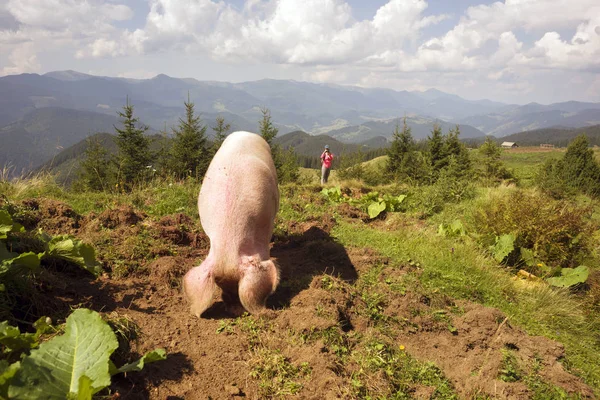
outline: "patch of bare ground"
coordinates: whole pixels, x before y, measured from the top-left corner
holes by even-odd
[[[438,397],[440,387],[417,380],[403,380],[402,371],[377,369],[376,355],[393,367],[418,362],[433,362],[439,369],[439,375],[460,398],[486,397],[512,399],[529,398],[532,394],[523,376],[511,382],[501,379],[509,352],[522,372],[534,370],[543,381],[585,398],[594,398],[591,389],[563,368],[564,349],[561,344],[542,337],[531,337],[515,326],[498,310],[467,302],[457,302],[445,296],[429,294],[418,285],[419,267],[400,265],[370,249],[345,248],[328,234],[335,223],[333,216],[290,225],[285,236],[275,238],[271,253],[281,269],[281,284],[268,301],[268,308],[262,315],[235,317],[228,313],[217,295],[213,306],[199,319],[191,316],[180,286],[181,277],[208,253],[208,240],[186,215],[172,215],[155,222],[132,208],[119,209],[85,217],[61,216],[79,223],[74,232],[102,249],[136,258],[140,270],[126,278],[102,277],[96,280],[80,274],[54,270],[40,280],[40,302],[48,301],[56,319],[67,317],[70,307],[87,307],[103,313],[109,319],[125,319],[137,326],[139,334],[120,358],[121,362],[129,361],[154,348],[164,347],[168,354],[168,360],[149,365],[141,372],[115,378],[108,397],[128,399],[178,399],[285,398],[294,396],[305,399],[363,398],[367,395],[389,396],[399,390],[414,398],[428,399]],[[169,249],[169,253],[141,257],[123,245],[131,235],[147,235],[150,239],[145,245]]]

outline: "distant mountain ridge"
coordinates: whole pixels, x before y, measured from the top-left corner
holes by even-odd
[[[460,120],[466,124],[473,126],[489,135],[500,137],[524,131],[559,126],[576,128],[600,124],[600,103],[588,103],[571,101],[569,102],[557,103],[546,105],[531,103],[521,106],[507,106],[500,112],[496,112],[485,115],[473,116]]]
[[[600,103],[567,102],[548,105],[533,103],[521,107],[487,100],[469,100],[434,89],[421,92],[400,91],[382,88],[368,88],[272,79],[237,83],[202,81],[191,78],[179,79],[160,74],[150,79],[133,79],[96,76],[69,70],[49,72],[43,75],[23,74],[0,77],[0,137],[3,141],[0,151],[0,166],[9,163],[20,169],[34,168],[56,154],[56,145],[65,147],[97,132],[114,132],[117,114],[128,100],[134,105],[136,117],[153,128],[171,130],[185,113],[183,103],[188,97],[195,105],[196,112],[208,127],[212,127],[217,116],[223,116],[233,130],[257,131],[263,108],[268,108],[280,136],[290,132],[301,131],[314,135],[327,135],[346,143],[363,143],[368,140],[381,141],[390,140],[397,120],[405,115],[415,138],[422,139],[429,135],[434,123],[439,123],[444,132],[458,123],[461,130],[461,138],[466,139],[491,134],[499,137],[514,132],[557,125],[571,127],[587,126],[600,123]]]
[[[347,125],[357,125],[374,118],[392,119],[407,114],[454,120],[476,114],[488,113],[502,108],[505,104],[488,101],[472,101],[434,90],[423,92],[396,91],[391,89],[354,87],[283,80],[264,79],[259,81],[236,83],[201,81],[191,78],[179,79],[160,74],[150,79],[131,79],[95,76],[72,71],[53,71],[43,75],[31,74],[11,75],[0,78],[0,98],[6,92],[20,92],[19,105],[6,115],[0,115],[0,127],[25,115],[22,109],[31,109],[46,106],[81,109],[114,115],[123,106],[127,95],[136,107],[140,117],[155,128],[174,125],[181,114],[188,92],[198,111],[208,118],[214,114],[226,112],[236,115],[253,126],[260,117],[260,107],[269,108],[282,133],[301,129],[310,133],[323,127],[331,125],[332,121],[343,119]]]

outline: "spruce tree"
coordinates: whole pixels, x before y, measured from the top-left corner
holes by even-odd
[[[216,118],[216,126],[212,127],[212,129],[215,133],[213,145],[211,151],[211,158],[216,153],[221,146],[227,135],[227,133],[231,128],[230,124],[225,124],[225,121],[223,117],[220,116]]]
[[[261,111],[263,115],[262,119],[259,122],[259,131],[261,136],[270,146],[272,156],[277,173],[279,183],[284,183],[293,182],[297,180],[299,176],[298,171],[298,162],[295,153],[291,148],[284,152],[278,144],[274,143],[274,140],[278,133],[278,129],[272,123],[269,109],[263,108]]]
[[[186,111],[186,115],[185,119],[179,118],[179,127],[173,129],[174,136],[170,154],[170,168],[172,172],[176,177],[181,178],[188,176],[192,176],[200,180],[204,175],[208,166],[210,155],[206,147],[206,126],[201,126],[201,118],[195,115],[194,108],[194,103],[189,100],[189,93],[188,100],[184,103]]]
[[[117,133],[116,142],[119,150],[118,154],[119,178],[122,184],[125,189],[130,189],[134,182],[142,178],[151,162],[152,158],[149,148],[150,140],[143,134],[148,130],[147,126],[136,127],[139,120],[133,116],[134,107],[127,101],[126,106],[123,107],[123,112],[117,112],[122,119],[123,128],[121,129],[114,127]]]
[[[600,166],[595,159],[593,150],[589,148],[589,142],[586,135],[582,134],[575,138],[569,145],[565,154],[560,164],[560,177],[567,185],[576,190],[595,196],[600,196]]]
[[[436,123],[434,124],[431,136],[428,136],[428,142],[427,142],[430,160],[430,163],[435,174],[446,165],[447,161],[447,156],[445,153],[444,137],[440,126]]]
[[[484,177],[495,179],[500,179],[509,177],[510,175],[504,166],[501,160],[502,149],[500,147],[492,138],[488,136],[485,141],[480,147],[478,151],[483,157]]]
[[[444,163],[444,168],[451,168],[451,171],[448,171],[448,175],[457,178],[463,178],[469,176],[472,171],[472,165],[468,150],[464,144],[459,140],[460,132],[459,126],[457,125],[449,131],[444,144],[444,154],[447,158]]]
[[[79,183],[84,189],[94,191],[105,191],[109,186],[110,166],[106,150],[102,145],[99,139],[95,137],[91,137],[86,140],[86,147],[83,160],[80,167],[79,178]]]
[[[263,139],[268,143],[271,148],[273,153],[275,153],[273,150],[278,147],[277,145],[272,142],[277,135],[279,129],[275,128],[271,121],[271,117],[270,110],[266,108],[262,108],[261,111],[263,115],[262,119],[259,123],[259,131]]]
[[[391,145],[388,151],[389,159],[387,169],[390,174],[396,176],[402,173],[402,169],[403,159],[407,157],[409,153],[414,152],[415,144],[411,132],[411,128],[406,125],[406,116],[403,121],[403,128],[401,132],[399,129],[399,125],[397,122],[396,124]]]

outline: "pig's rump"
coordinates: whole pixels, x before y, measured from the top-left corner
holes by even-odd
[[[210,305],[216,284],[223,289],[223,297],[226,301],[238,298],[245,309],[253,313],[262,308],[267,296],[274,291],[278,280],[277,269],[269,257],[269,244],[279,200],[276,173],[268,144],[257,134],[236,132],[228,137],[211,162],[203,182],[198,201],[201,224],[210,240],[210,253],[201,265],[189,271],[184,280],[185,291],[192,304],[192,312],[198,316]]]

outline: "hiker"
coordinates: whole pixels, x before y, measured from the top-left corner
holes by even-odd
[[[322,185],[326,183],[327,183],[331,168],[331,164],[333,160],[334,156],[333,155],[330,151],[328,145],[325,145],[325,148],[323,152],[320,157],[322,162],[322,166],[321,173],[322,171],[321,179],[321,183]]]

